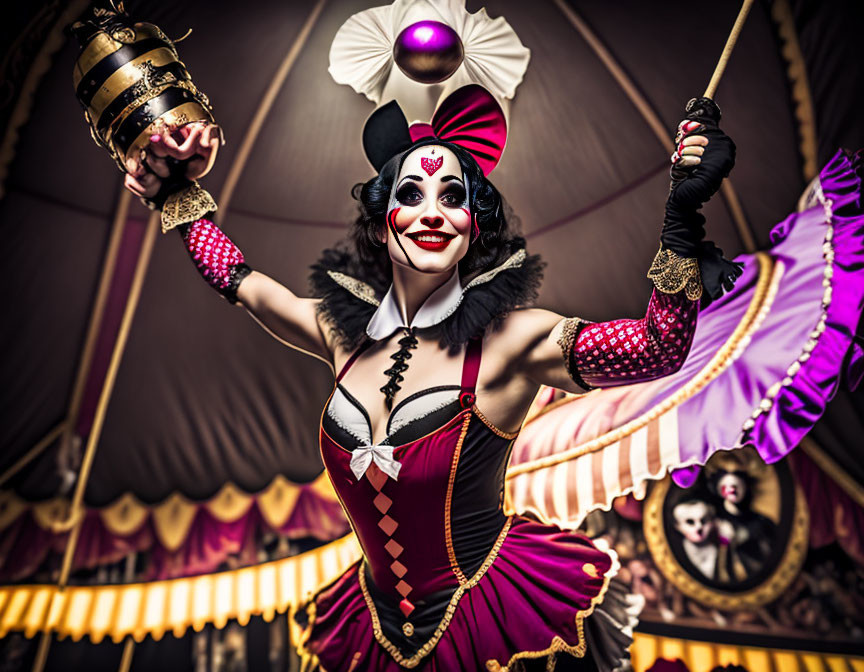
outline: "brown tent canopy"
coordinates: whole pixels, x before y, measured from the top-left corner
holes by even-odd
[[[5,66],[8,72],[0,220],[7,288],[2,320],[0,472],[10,469],[48,434],[44,449],[6,484],[27,500],[41,500],[67,491],[81,442],[86,441],[144,235],[146,212],[133,202],[122,241],[89,376],[79,376],[79,366],[121,197],[121,176],[89,138],[69,80],[77,48],[58,32],[80,4],[3,9],[19,39],[10,45]],[[248,493],[261,490],[278,474],[300,483],[318,475],[317,420],[333,379],[325,366],[278,344],[240,310],[231,308],[197,278],[175,234],[157,238],[107,411],[85,500],[89,506],[104,506],[128,491],[145,503],[160,502],[176,491],[193,500],[209,499],[229,481]],[[555,4],[494,0],[484,3],[491,15],[505,15],[533,56],[512,108],[509,144],[493,179],[518,215],[531,248],[549,263],[539,305],[592,319],[638,315],[650,292],[645,272],[656,248],[667,184],[668,151],[602,60]],[[254,265],[299,292],[305,291],[307,270],[320,251],[346,233],[355,210],[349,188],[373,174],[360,149],[360,130],[372,104],[327,75],[329,45],[341,22],[370,3],[329,0],[315,19],[236,180],[232,182],[246,133],[275,77],[309,20],[312,4],[263,1],[256,4],[194,1],[176,4],[128,3],[129,11],[177,36],[195,28],[179,49],[196,82],[210,97],[228,141],[205,185],[218,199],[228,186],[234,194],[222,207],[222,224]],[[736,220],[732,201],[717,197],[707,209],[709,235],[731,256],[745,250],[747,233],[762,246],[771,227],[789,212],[815,168],[840,145],[864,146],[864,133],[854,97],[862,91],[861,62],[854,39],[864,22],[861,3],[777,0],[755,5],[716,97],[724,111],[724,127],[738,144],[738,162],[731,179],[743,215]],[[687,99],[702,92],[737,11],[736,2],[570,2],[671,135]],[[820,436],[839,462],[861,430],[860,395],[836,403]],[[41,65],[45,76],[29,80],[30,64]],[[77,389],[81,394],[81,409],[69,417]]]

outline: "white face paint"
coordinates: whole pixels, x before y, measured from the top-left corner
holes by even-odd
[[[731,503],[736,504],[740,503],[746,497],[747,491],[747,485],[744,479],[740,476],[734,473],[726,473],[717,481],[717,488],[720,495],[723,499]]]
[[[715,519],[714,508],[706,502],[700,501],[678,503],[673,510],[673,515],[675,522],[675,528],[688,540],[696,544],[702,543],[709,538],[714,529]]]
[[[406,157],[393,188],[387,215],[386,242],[393,263],[427,273],[440,273],[454,268],[467,252],[471,237],[472,225],[468,202],[468,186],[456,155],[447,148],[436,145],[418,147]]]

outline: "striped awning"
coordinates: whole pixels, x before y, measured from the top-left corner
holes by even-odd
[[[511,469],[508,486],[509,508],[523,513],[528,512],[564,527],[574,527],[579,525],[587,512],[599,508],[609,509],[614,498],[630,492],[641,493],[647,480],[660,478],[681,464],[676,408],[671,409],[633,432],[596,450],[586,450],[577,456],[555,462],[547,467],[529,471],[516,468]]]

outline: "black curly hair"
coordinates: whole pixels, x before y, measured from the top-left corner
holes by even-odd
[[[358,202],[359,213],[348,240],[324,251],[310,278],[313,294],[323,299],[322,309],[346,346],[354,346],[362,339],[365,326],[375,309],[370,304],[360,305],[327,275],[334,271],[346,274],[371,286],[379,296],[386,292],[392,282],[392,264],[387,247],[380,242],[380,234],[384,231],[391,190],[406,157],[417,148],[429,145],[443,146],[454,153],[468,182],[469,207],[478,225],[479,235],[469,246],[467,253],[459,262],[459,272],[464,284],[473,277],[499,266],[517,252],[525,249],[525,240],[518,232],[518,221],[494,185],[488,180],[471,154],[457,145],[434,138],[423,138],[389,160],[374,178],[354,186],[351,194]],[[460,310],[441,326],[441,342],[450,346],[459,345],[501,319],[514,308],[534,300],[542,279],[543,265],[538,255],[528,255],[520,267],[502,272],[493,280],[467,292]]]

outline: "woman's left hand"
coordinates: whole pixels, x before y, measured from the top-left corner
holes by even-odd
[[[676,151],[671,156],[671,162],[681,167],[691,167],[700,165],[702,156],[709,141],[706,136],[697,134],[691,135],[689,133],[696,133],[704,127],[698,122],[684,119],[679,123],[675,141],[677,145]]]
[[[671,189],[667,204],[689,211],[696,211],[719,190],[724,178],[728,176],[735,162],[736,147],[733,141],[721,130],[713,119],[702,121],[691,119],[680,122],[676,138],[676,151],[672,154]]]

